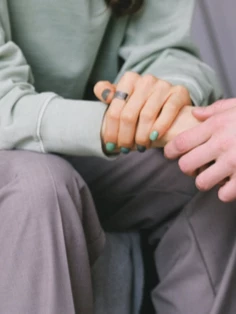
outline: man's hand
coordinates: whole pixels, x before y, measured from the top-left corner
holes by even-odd
[[[201,168],[206,167],[196,178],[196,184],[199,189],[203,191],[207,191],[216,185],[226,180],[226,182],[219,190],[219,197],[222,201],[227,202],[232,201],[236,199],[236,99],[224,100],[205,108],[197,108],[193,109],[193,115],[203,122],[195,127],[180,134],[165,146],[165,154],[167,158],[174,159],[181,156],[179,163],[181,170],[186,174],[191,175]],[[210,166],[205,166],[210,164]]]

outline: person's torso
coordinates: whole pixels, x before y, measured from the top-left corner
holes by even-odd
[[[79,99],[84,97],[85,90],[88,83],[92,84],[101,79],[106,79],[113,80],[118,70],[118,60],[117,52],[123,37],[126,23],[126,19],[122,19],[114,21],[111,17],[111,13],[107,8],[104,0],[22,0],[18,1],[14,0],[8,0],[8,6],[11,25],[12,39],[22,50],[26,58],[32,69],[35,80],[35,84],[37,92],[46,91],[53,91],[65,97]]]

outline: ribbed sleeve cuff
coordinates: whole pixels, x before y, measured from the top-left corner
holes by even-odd
[[[109,158],[103,152],[100,134],[103,119],[107,106],[101,102],[95,101],[68,100],[58,97],[52,97],[51,101],[48,103],[40,117],[39,129],[40,137],[45,152],[58,153],[69,155],[86,156],[97,156],[105,158]]]

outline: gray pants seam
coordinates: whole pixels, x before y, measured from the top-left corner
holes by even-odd
[[[56,201],[57,205],[57,208],[60,213],[60,211],[60,204],[58,196],[57,188],[56,183],[56,181],[51,170],[50,169],[50,168],[46,162],[47,169],[49,174],[49,176],[51,179],[52,184],[55,195],[57,202]],[[76,313],[73,297],[73,293],[71,291],[73,303],[74,313]],[[69,275],[70,273],[70,268],[69,270],[68,259],[67,262],[67,268]],[[66,245],[64,242],[65,247],[65,251],[67,251]],[[63,228],[63,223],[61,222],[62,230]],[[61,214],[60,214],[60,218],[61,218]],[[66,256],[67,258],[67,253]],[[71,285],[71,282],[70,283]],[[72,290],[72,287],[71,288]]]
[[[197,235],[196,234],[193,226],[187,214],[185,212],[185,216],[190,229],[191,229],[196,245],[197,248],[199,252],[199,254],[204,265],[207,275],[209,282],[213,292],[214,296],[216,296],[216,293],[212,278],[211,277],[210,272],[209,270],[203,254],[199,243],[197,239]]]

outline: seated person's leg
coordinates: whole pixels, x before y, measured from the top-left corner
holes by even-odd
[[[236,306],[234,299],[229,297],[235,281],[227,277],[227,272],[233,269],[229,267],[235,263],[234,251],[235,247],[235,221],[236,215],[235,204],[227,205],[220,203],[217,197],[216,191],[204,194],[198,192],[193,179],[182,174],[176,161],[170,162],[165,159],[161,150],[150,150],[144,154],[132,153],[128,156],[120,157],[114,161],[108,161],[95,158],[80,160],[78,169],[88,183],[95,201],[103,227],[108,231],[148,230],[150,233],[149,242],[156,247],[155,251],[156,267],[161,283],[153,290],[153,303],[157,313],[180,314],[208,313],[218,306],[223,289],[226,289],[223,295],[228,297],[227,301],[233,305],[229,308],[234,314]],[[226,280],[226,287],[222,286]],[[217,293],[220,286],[219,296]]]
[[[90,268],[104,245],[104,238],[88,188],[76,171],[64,160],[56,156],[16,151],[0,151],[0,158],[0,285],[0,313],[29,314],[57,313],[70,314],[80,313],[93,314],[92,290]]]
[[[92,268],[93,289],[94,295],[94,314],[140,314],[140,310],[143,299],[144,280],[143,261],[139,234],[137,233],[106,233],[106,244],[105,249]]]

